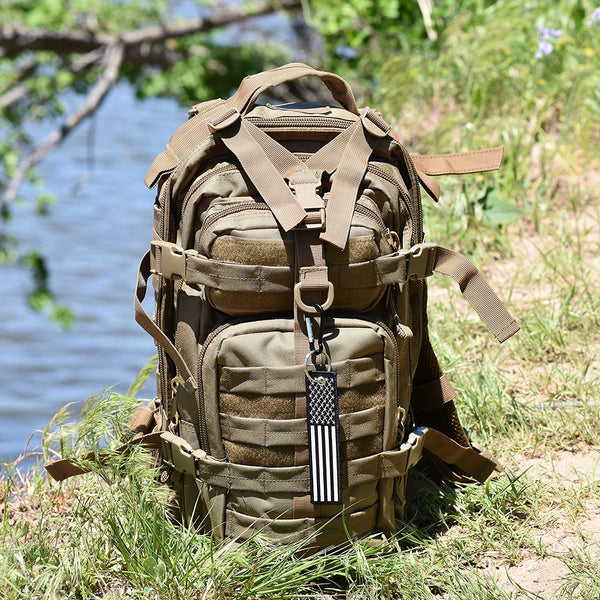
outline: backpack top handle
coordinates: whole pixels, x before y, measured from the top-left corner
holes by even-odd
[[[348,83],[342,78],[329,72],[321,71],[302,63],[291,63],[278,68],[249,76],[243,80],[234,96],[234,105],[242,115],[247,114],[254,106],[259,96],[267,90],[278,85],[298,79],[305,76],[313,76],[319,78],[328,87],[336,101],[349,111],[357,115],[360,114],[352,91]]]

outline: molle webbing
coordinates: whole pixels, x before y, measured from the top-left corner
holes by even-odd
[[[485,482],[498,466],[497,461],[493,458],[489,452],[480,449],[472,445],[466,447],[459,444],[451,438],[432,428],[428,428],[424,444],[424,449],[441,459],[445,464],[457,466],[463,473],[481,483]]]
[[[167,463],[180,472],[194,476],[197,480],[221,488],[237,491],[272,493],[287,492],[297,494],[305,494],[308,490],[309,477],[308,464],[290,467],[271,467],[243,465],[217,460],[207,455],[201,450],[193,450],[183,439],[165,431],[161,436],[162,451]],[[346,462],[345,478],[355,486],[378,480],[405,476],[407,472],[420,459],[428,431],[422,428],[411,434],[408,441],[395,450],[391,450]]]
[[[458,283],[462,293],[499,341],[504,342],[519,330],[517,323],[471,261],[461,254],[434,244],[420,244],[410,249],[379,257],[373,260],[349,265],[333,265],[328,268],[327,279],[336,288],[343,288],[345,283],[354,288],[400,283],[413,279],[422,279],[431,275],[434,270],[450,277]],[[202,256],[195,251],[184,251],[172,244],[152,242],[152,273],[182,277],[187,283],[198,284],[227,291],[284,292],[292,289],[292,273],[289,267],[257,265],[246,265],[216,261]],[[164,251],[179,258],[179,271],[162,272],[162,255]],[[138,289],[138,298],[143,299]],[[143,277],[138,281],[143,283]]]

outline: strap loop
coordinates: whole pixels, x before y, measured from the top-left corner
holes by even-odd
[[[224,130],[231,126],[238,121],[241,117],[240,113],[234,108],[229,108],[224,112],[211,121],[208,122],[208,126],[209,130],[213,133]]]

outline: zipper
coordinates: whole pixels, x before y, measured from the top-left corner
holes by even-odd
[[[201,448],[208,454],[210,454],[210,449],[207,430],[205,404],[202,370],[205,355],[210,344],[219,334],[240,319],[224,323],[218,326],[209,333],[201,347],[198,359],[197,378],[198,387],[197,400],[197,405],[200,424],[200,438]]]
[[[239,171],[239,167],[234,163],[226,165],[224,165],[215,168],[196,179],[186,194],[183,201],[182,206],[181,214],[184,215],[188,204],[191,198],[201,186],[214,176],[229,172],[235,172]]]
[[[283,116],[271,119],[263,117],[246,117],[247,120],[256,126],[265,129],[278,129],[279,127],[292,128],[304,128],[311,129],[315,128],[326,129],[345,129],[357,121],[335,117],[312,117],[290,116]]]
[[[381,216],[378,212],[367,207],[357,203],[355,206],[354,212],[361,214],[370,218],[376,222],[379,226],[381,232],[387,237],[389,230],[386,225]]]
[[[160,375],[160,392],[161,398],[168,398],[170,388],[167,373],[166,351],[162,347],[158,347],[158,357],[159,363],[158,367]],[[161,189],[161,194],[162,198],[159,198],[161,209],[161,222],[160,226],[161,232],[161,239],[166,239],[168,225],[167,217],[170,211],[170,198],[162,191],[167,188],[165,184]],[[156,308],[156,323],[162,330],[162,305],[164,301],[166,283],[165,278],[161,277],[161,281],[160,292]],[[171,398],[171,402],[167,403],[166,410],[168,416],[172,411],[173,398]]]
[[[201,227],[198,236],[198,245],[202,247],[202,237],[211,226],[220,219],[227,216],[248,210],[255,210],[270,211],[270,209],[266,203],[262,202],[243,202],[238,205],[229,207],[214,213],[205,219]]]
[[[245,202],[235,206],[228,207],[211,215],[205,220],[200,229],[198,236],[198,244],[202,247],[202,239],[208,229],[221,218],[248,210],[252,210],[271,211],[266,203],[262,202]],[[388,241],[392,247],[396,244],[389,229],[378,212],[357,203],[355,207],[355,212],[371,219],[378,225],[381,233]]]
[[[416,221],[411,207],[410,198],[408,194],[404,189],[403,185],[396,179],[375,165],[369,164],[367,170],[368,171],[396,186],[399,191],[410,220],[414,224],[411,233],[411,244],[413,245],[417,243],[416,239],[420,236],[418,222]]]
[[[399,395],[400,375],[399,354],[399,349],[398,342],[394,333],[387,324],[382,321],[375,321],[376,324],[382,328],[390,339],[393,345],[395,355],[396,371],[396,395]]]

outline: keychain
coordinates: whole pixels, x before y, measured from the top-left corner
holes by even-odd
[[[310,316],[305,315],[310,350],[304,361],[307,407],[307,418],[311,491],[310,496],[312,504],[342,504],[341,485],[341,468],[339,434],[339,417],[337,383],[337,374],[331,370],[331,361],[323,342],[325,318],[324,309],[318,304],[314,306],[320,314],[319,332],[315,341]],[[309,371],[309,361],[319,356],[323,357],[325,370]]]

